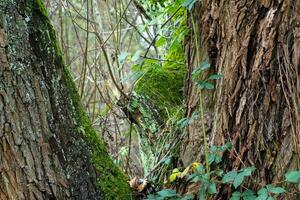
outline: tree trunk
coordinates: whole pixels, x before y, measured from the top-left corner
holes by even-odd
[[[108,156],[105,145],[92,128],[88,119],[82,109],[78,95],[71,77],[63,63],[61,53],[56,42],[55,34],[47,16],[46,11],[41,0],[0,0],[0,7],[0,199],[131,199],[130,190],[125,177]]]
[[[233,1],[205,0],[197,5],[191,16],[194,17],[197,27],[195,32],[200,42],[199,47],[202,61],[206,59],[210,62],[214,72],[220,73],[225,76],[217,83],[213,96],[213,106],[208,105],[205,112],[214,116],[207,126],[212,127],[209,136],[212,144],[220,145],[226,142],[230,142],[234,145],[234,149],[224,162],[229,169],[238,168],[254,165],[257,169],[256,183],[270,183],[281,180],[288,169],[299,169],[300,137],[300,52],[300,0],[251,0]],[[188,97],[186,101],[187,107],[187,116],[191,116],[192,111],[197,110],[199,97],[196,92],[195,85],[191,79],[191,73],[193,66],[195,43],[192,35],[186,42],[186,53],[189,64],[185,90]],[[200,127],[196,122],[194,133],[200,135]],[[208,94],[204,100],[208,101]]]

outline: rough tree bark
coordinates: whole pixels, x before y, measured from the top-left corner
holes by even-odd
[[[199,47],[202,61],[207,60],[211,63],[214,72],[222,73],[225,77],[217,83],[217,88],[213,95],[212,106],[207,107],[206,114],[212,113],[214,117],[207,126],[212,127],[209,134],[211,143],[220,145],[226,142],[234,143],[234,150],[223,163],[230,169],[253,165],[258,168],[255,182],[264,183],[270,183],[282,180],[284,173],[289,169],[299,169],[300,137],[300,24],[300,1],[296,0],[203,0],[196,7],[191,15],[197,24],[196,33],[200,42]],[[192,35],[186,42],[186,52],[189,68],[187,73],[185,90],[187,95],[187,116],[191,115],[193,111],[197,110],[199,97],[195,89],[195,85],[190,78],[193,67],[195,43]],[[201,134],[200,125],[193,125],[194,134]],[[205,99],[208,103],[210,98],[206,95]],[[191,140],[188,146],[194,146]],[[198,154],[192,158],[197,159]]]
[[[46,11],[41,0],[0,0],[0,7],[0,199],[123,199],[131,199],[130,190],[125,177],[108,156],[105,145],[91,127],[88,119],[82,109],[78,95],[71,77],[63,63],[61,54],[56,42],[55,34],[47,16]]]

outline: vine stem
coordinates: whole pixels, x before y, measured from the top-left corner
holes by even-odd
[[[199,104],[200,110],[199,108],[200,113],[200,117],[203,135],[204,144],[204,148],[206,167],[206,172],[209,176],[210,169],[208,155],[209,157],[209,152],[208,148],[206,130],[204,120],[204,111],[202,94],[202,90],[200,88],[199,93]],[[197,31],[194,19],[194,18],[193,14],[191,17],[192,19],[192,23],[194,34],[194,38],[196,45],[196,62],[198,66],[200,63],[200,54],[198,41],[197,36]]]

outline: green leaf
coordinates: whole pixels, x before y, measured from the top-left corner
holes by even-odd
[[[217,80],[223,77],[223,75],[221,74],[213,74],[209,76],[208,79],[209,80]]]
[[[132,62],[135,62],[139,60],[140,58],[140,54],[143,52],[139,50],[138,52],[137,50],[131,59]]]
[[[274,198],[270,196],[266,199],[269,200],[274,200]]]
[[[205,61],[201,63],[200,66],[200,70],[203,71],[204,71],[210,68],[210,64],[206,61]]]
[[[256,197],[255,193],[251,190],[247,190],[242,193],[243,200],[255,200],[256,198]]]
[[[210,165],[211,164],[215,161],[216,155],[217,154],[211,154],[211,152],[208,156],[208,164]]]
[[[215,182],[210,182],[208,186],[208,193],[211,194],[216,194],[217,192],[217,190]]]
[[[300,178],[300,171],[290,171],[285,174],[285,179],[287,182],[294,183],[298,183]]]
[[[211,90],[214,89],[214,85],[208,82],[200,81],[199,80],[197,85],[199,89],[207,89]]]
[[[222,177],[224,173],[225,172],[221,169],[217,169],[213,172],[219,177]]]
[[[257,196],[256,200],[266,200],[268,197],[268,192],[266,188],[261,188],[258,192],[258,198]]]
[[[178,196],[175,190],[169,189],[166,189],[159,191],[157,194],[162,197],[173,197]]]
[[[203,183],[199,193],[199,200],[206,200],[206,193],[207,187],[207,183]]]
[[[118,60],[120,64],[123,64],[128,56],[130,54],[126,52],[121,52],[118,57]]]
[[[166,38],[162,36],[163,37],[161,37],[156,41],[155,46],[157,47],[164,46],[162,45],[166,44],[167,40]]]
[[[251,175],[255,170],[256,168],[252,166],[253,167],[249,167],[241,169],[240,172],[245,176],[251,176]]]
[[[300,182],[298,185],[298,189],[300,190]]]
[[[231,182],[235,179],[238,174],[237,171],[231,171],[227,173],[223,176],[222,181],[222,183],[226,183]]]
[[[204,170],[204,169],[203,165],[198,165],[196,169],[198,174],[203,174]]]
[[[244,175],[241,173],[239,173],[235,178],[233,182],[233,186],[236,188],[242,184],[244,180]]]
[[[240,200],[242,194],[238,191],[234,191],[236,192],[232,193],[232,195],[230,199],[231,200]]]
[[[231,143],[227,143],[225,144],[219,148],[222,150],[220,151],[224,152],[224,151],[232,149],[233,145]]]
[[[182,5],[182,6],[187,7],[188,10],[191,10],[196,2],[198,1],[196,0],[185,0],[183,4]]]
[[[280,194],[286,192],[284,188],[280,187],[275,187],[271,185],[268,185],[266,186],[268,191],[274,194]]]
[[[190,200],[194,199],[194,196],[192,195],[187,195],[183,196],[180,200]]]

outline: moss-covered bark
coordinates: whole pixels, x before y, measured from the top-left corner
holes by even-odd
[[[63,63],[61,52],[56,42],[56,38],[45,9],[41,0],[2,0],[0,4],[0,118],[0,156],[1,162],[0,167],[1,171],[0,178],[0,199],[7,199],[131,199],[131,192],[125,176],[113,163],[107,154],[105,145],[92,128],[89,120],[83,110],[73,81],[67,69]]]

